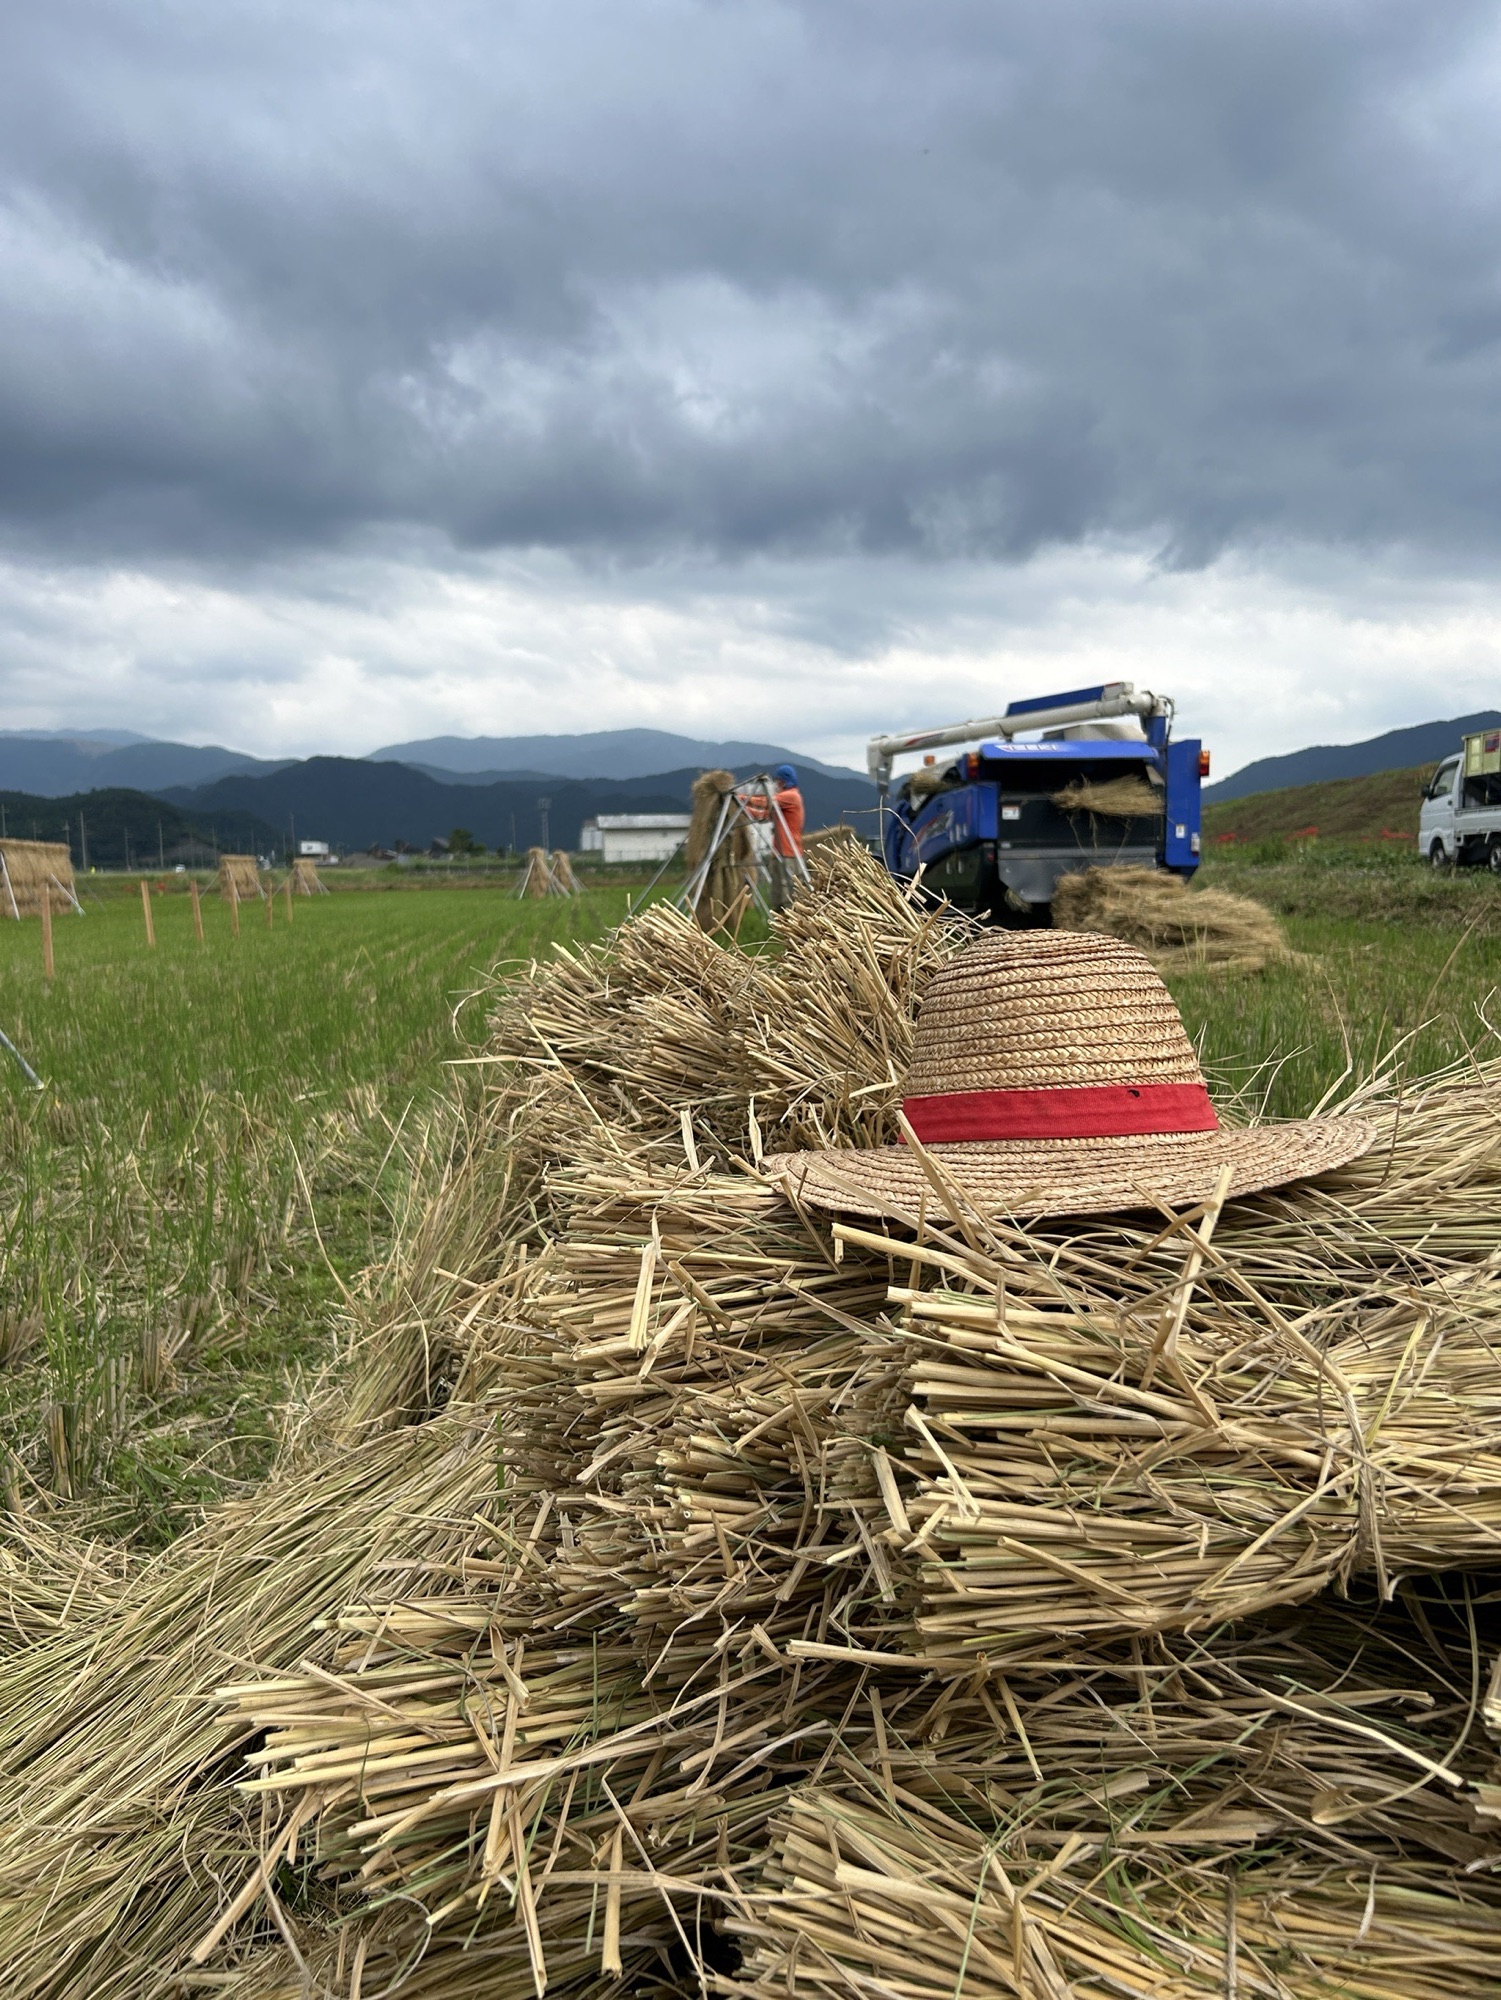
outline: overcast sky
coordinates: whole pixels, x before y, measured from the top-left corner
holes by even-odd
[[[1168,691],[1223,773],[1254,755],[1501,703],[1501,6],[1442,0],[600,0],[53,1],[5,11],[0,56],[0,716],[6,726],[117,726],[265,752],[360,751],[407,736],[653,726],[775,739],[855,761],[867,732],[959,717],[1099,674]]]

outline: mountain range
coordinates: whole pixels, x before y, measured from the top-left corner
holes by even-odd
[[[1220,782],[1204,787],[1205,803],[1224,802],[1266,792],[1348,778],[1356,778],[1433,763],[1457,748],[1463,734],[1501,727],[1501,711],[1482,711],[1471,715],[1397,729],[1351,744],[1317,746],[1248,763]]]
[[[802,774],[810,770],[832,778],[864,780],[865,774],[846,767],[826,764],[803,753],[755,741],[694,739],[655,729],[632,728],[570,735],[536,735],[517,737],[437,737],[388,746],[368,753],[371,761],[408,763],[441,779],[459,773],[471,783],[544,774],[580,779],[627,780],[689,767],[767,770],[779,763],[792,763]]]
[[[757,772],[787,761],[803,772],[865,784],[864,775],[778,746],[750,741],[711,742],[652,729],[625,729],[570,736],[438,737],[376,749],[368,758],[338,761],[409,765],[442,783],[526,782],[536,778],[626,780],[684,770],[719,767]],[[271,777],[304,760],[258,758],[217,745],[192,745],[133,736],[124,730],[50,733],[0,730],[0,787],[38,796],[60,796],[106,788],[128,788],[155,793],[209,785],[226,776]]]
[[[349,851],[404,841],[421,847],[461,826],[486,847],[521,848],[544,843],[543,816],[546,812],[546,845],[576,850],[584,821],[602,813],[687,812],[699,765],[628,779],[575,779],[546,775],[465,783],[451,774],[444,782],[410,764],[321,757],[290,765],[270,775],[232,774],[200,788],[169,788],[162,796],[197,821],[212,824],[229,815],[250,814],[280,829],[284,838],[318,838]],[[803,762],[799,776],[810,830],[865,812],[874,823],[874,792],[867,780],[827,776]],[[764,766],[753,759],[736,772],[745,777]]]

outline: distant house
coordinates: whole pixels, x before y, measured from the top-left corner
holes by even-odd
[[[601,815],[583,826],[580,845],[584,852],[598,853],[604,863],[660,863],[669,859],[683,843],[691,822],[689,814],[646,813],[640,814]]]
[[[310,860],[317,866],[325,866],[329,867],[338,865],[338,857],[334,855],[328,842],[315,840],[298,840],[297,845],[297,858]]]

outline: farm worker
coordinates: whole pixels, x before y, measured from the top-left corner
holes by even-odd
[[[758,795],[745,796],[743,802],[748,815],[754,819],[771,818],[773,829],[773,846],[770,875],[771,902],[774,909],[781,910],[789,906],[801,875],[802,841],[805,811],[795,768],[788,764],[777,766],[771,775],[776,788],[775,811],[767,800]]]

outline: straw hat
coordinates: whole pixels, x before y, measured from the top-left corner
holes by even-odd
[[[919,1014],[902,1104],[909,1127],[941,1171],[981,1213],[1028,1218],[1195,1204],[1210,1197],[1226,1164],[1233,1197],[1325,1172],[1366,1153],[1376,1135],[1370,1123],[1354,1118],[1329,1118],[1222,1130],[1177,1008],[1145,954],[1108,935],[1034,931],[990,934],[965,950],[932,978]],[[904,1144],[878,1149],[786,1153],[766,1157],[763,1172],[789,1181],[800,1198],[822,1208],[876,1217],[945,1207],[914,1148]]]

